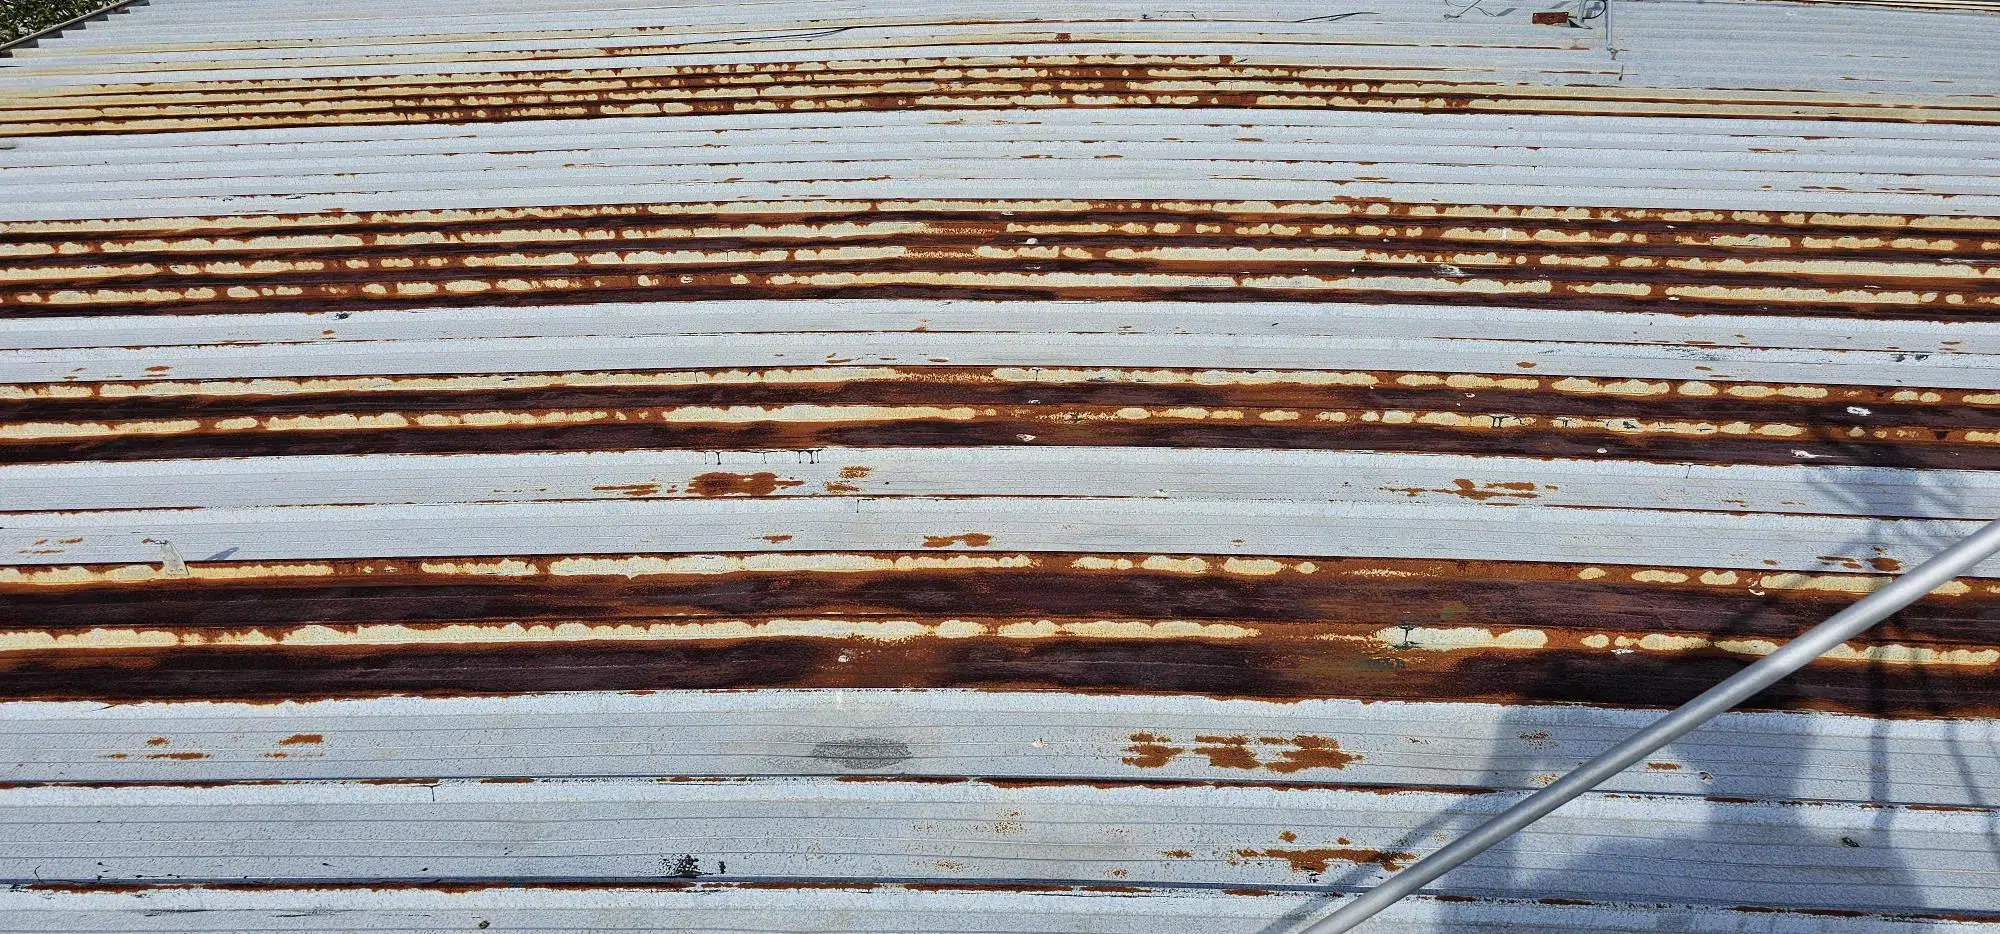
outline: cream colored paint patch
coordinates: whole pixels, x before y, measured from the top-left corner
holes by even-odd
[[[347,628],[313,625],[271,630],[182,632],[157,629],[101,628],[75,633],[32,631],[0,632],[0,652],[190,647],[320,647],[364,645],[571,643],[599,641],[654,642],[772,638],[854,639],[889,644],[923,638],[958,639],[995,636],[1023,640],[1070,637],[1134,640],[1240,639],[1258,636],[1258,630],[1246,626],[1186,620],[975,620],[955,618],[932,621],[814,617],[759,620],[733,619],[641,623],[559,622],[432,625],[365,624]]]
[[[1489,629],[1477,627],[1437,628],[1431,627],[1391,627],[1376,631],[1371,637],[1372,641],[1389,648],[1431,651],[1452,651],[1486,649],[1541,649],[1549,643],[1547,635],[1543,630],[1519,628],[1497,633]]]
[[[2000,649],[1938,648],[1897,644],[1864,645],[1859,647],[1847,642],[1820,656],[1825,660],[1918,666],[1991,667],[2000,662]],[[1776,651],[1782,643],[1761,639],[1711,639],[1701,636],[1652,633],[1637,637],[1620,635],[1608,640],[1601,634],[1579,640],[1587,647],[1602,648],[1611,643],[1620,648],[1634,648],[1655,652],[1690,652],[1712,647],[1728,653],[1761,657]]]
[[[270,378],[235,380],[116,382],[95,385],[29,384],[0,386],[0,400],[97,398],[113,399],[162,397],[407,392],[474,392],[530,389],[832,383],[903,380],[913,375],[903,369],[887,367],[811,367],[762,370],[745,369],[642,372],[577,372],[557,374],[333,377],[292,379]]]
[[[1040,566],[1040,559],[1026,554],[1009,555],[966,553],[943,555],[905,555],[889,558],[868,555],[833,553],[764,553],[744,555],[695,555],[668,557],[637,556],[614,558],[585,557],[553,559],[547,565],[549,574],[557,576],[620,576],[627,577],[785,572],[849,573],[942,570],[1022,569]]]
[[[202,426],[199,421],[191,419],[116,422],[40,423],[34,422],[0,425],[0,439],[22,441],[113,437],[123,435],[164,435],[186,433],[198,430]]]
[[[335,576],[339,571],[331,564],[195,564],[186,566],[184,576],[166,574],[160,564],[128,564],[108,568],[68,567],[34,568],[0,567],[0,585],[61,586],[130,583],[140,583],[157,580],[177,580],[228,581]]]
[[[1175,385],[1281,385],[1369,387],[1379,384],[1377,376],[1364,372],[1273,370],[1268,369],[1247,371],[1102,368],[1080,369],[1076,368],[1003,367],[990,370],[990,376],[1004,381],[1030,383],[1101,383],[1106,382]]]
[[[456,414],[427,413],[408,416],[395,412],[222,418],[205,426],[219,432],[265,431],[284,432],[363,431],[417,428],[504,428],[620,422],[653,422],[674,424],[819,423],[921,419],[966,420],[997,415],[996,410],[969,407],[841,405],[800,404],[772,406],[691,406],[657,409],[518,411],[491,411]],[[194,433],[205,427],[199,420],[186,419],[169,421],[105,423],[28,423],[0,426],[0,440],[38,440]],[[1167,410],[1162,416],[1189,416],[1195,410]],[[1133,417],[1145,417],[1145,410],[1135,410]]]

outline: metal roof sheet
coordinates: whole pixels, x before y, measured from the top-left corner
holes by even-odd
[[[1286,931],[1450,838],[2000,512],[2000,24],[1985,3],[1618,1],[1610,34],[1595,7],[1394,0],[1366,3],[774,3],[156,0],[0,59],[0,930]],[[1375,921],[1382,932],[2000,930],[1999,561],[1988,564]]]

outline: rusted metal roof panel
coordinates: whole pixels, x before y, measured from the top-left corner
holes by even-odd
[[[1478,3],[1264,4],[768,3],[162,0],[0,58],[0,870],[0,931],[416,930],[1287,931],[1555,777],[2000,511],[2000,21],[1973,4],[1619,1],[1612,33],[1595,7],[1490,8]],[[2000,931],[1999,563],[1989,563],[1382,917],[1369,931]]]

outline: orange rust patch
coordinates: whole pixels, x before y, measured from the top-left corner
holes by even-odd
[[[1646,768],[1653,771],[1677,771],[1682,768],[1678,763],[1655,761],[1653,762],[1648,762]]]
[[[210,758],[209,754],[200,752],[177,752],[175,753],[161,753],[149,754],[145,757],[150,760],[196,760]]]
[[[1248,747],[1250,741],[1248,736],[1196,736],[1195,741],[1206,745],[1194,747],[1194,753],[1208,757],[1211,767],[1249,770],[1258,768],[1261,764]]]
[[[1193,854],[1190,851],[1182,849],[1163,851],[1162,855],[1168,858],[1183,859],[1191,859]]]
[[[1497,481],[1480,484],[1468,479],[1453,479],[1451,488],[1426,488],[1420,487],[1398,488],[1384,488],[1386,492],[1402,493],[1413,498],[1426,494],[1442,494],[1453,495],[1481,503],[1493,499],[1509,499],[1526,500],[1540,498],[1537,490],[1543,488],[1532,482]],[[1552,491],[1558,488],[1551,485],[1545,488]]]
[[[701,497],[746,496],[758,497],[771,495],[779,489],[801,486],[803,481],[779,479],[776,474],[769,472],[760,472],[752,474],[738,474],[723,472],[710,472],[693,477],[689,484],[689,491]]]
[[[1245,859],[1262,857],[1285,860],[1293,871],[1316,875],[1323,874],[1331,863],[1374,864],[1391,871],[1399,870],[1403,864],[1416,858],[1413,853],[1354,848],[1336,847],[1337,848],[1241,850],[1236,851],[1237,855]]]
[[[871,469],[863,466],[849,466],[841,469],[839,476],[843,479],[851,480],[865,478],[871,473]]]
[[[1208,759],[1210,767],[1246,770],[1261,769],[1281,774],[1289,774],[1313,768],[1340,769],[1364,757],[1341,749],[1337,740],[1311,735],[1292,737],[1258,737],[1255,744],[1267,747],[1289,747],[1269,750],[1277,753],[1277,760],[1261,761],[1249,736],[1198,735],[1193,738],[1197,744],[1191,751]],[[1143,767],[1154,768],[1163,766],[1177,756],[1190,750],[1168,745],[1174,741],[1169,737],[1149,732],[1131,734],[1132,746],[1127,747],[1125,763]]]
[[[661,491],[660,483],[644,483],[642,484],[627,484],[599,485],[591,487],[594,491],[615,493],[632,498],[645,498],[657,496]]]
[[[1143,768],[1158,768],[1164,766],[1175,757],[1187,750],[1183,748],[1165,745],[1171,741],[1169,738],[1150,733],[1132,733],[1129,738],[1132,744],[1126,748],[1126,755],[1120,761],[1133,766]]]
[[[292,735],[277,742],[281,746],[316,745],[324,743],[323,734],[308,734],[302,733]]]
[[[1288,740],[1275,737],[1260,737],[1260,742],[1269,745],[1291,744],[1293,748],[1279,750],[1280,760],[1266,764],[1267,770],[1282,774],[1288,774],[1312,768],[1343,769],[1350,764],[1363,758],[1360,754],[1343,751],[1337,740],[1311,735],[1301,735]]]
[[[156,747],[170,745],[170,740],[165,737],[154,736],[146,740],[146,745]]]
[[[760,537],[764,540],[775,544],[779,544],[790,541],[795,537],[789,534],[768,534]]]
[[[1695,92],[1663,96],[1657,89],[1578,96],[1540,85],[1399,79],[1299,62],[1244,63],[1225,55],[1121,55],[1015,55],[986,59],[991,68],[968,69],[957,56],[868,58],[816,71],[802,63],[553,68],[472,78],[428,75],[192,81],[160,93],[138,83],[113,84],[89,99],[118,105],[0,124],[0,136],[146,133],[255,127],[448,124],[643,115],[700,115],[789,111],[841,112],[928,109],[957,110],[1156,107],[1168,103],[1197,107],[1353,109],[1399,112],[1546,112],[1553,94],[1566,111],[1592,114],[1991,123],[1981,111],[1900,100],[1892,107],[1835,101],[1799,93],[1765,92],[1765,99],[1749,104]],[[533,48],[454,53],[472,62],[520,61],[547,53]],[[658,47],[611,44],[569,53],[605,57],[657,54]],[[1567,11],[1535,11],[1530,23],[1557,27],[1571,25]],[[1053,32],[1038,41],[1066,44],[1077,41],[1071,32]],[[747,37],[729,44],[737,50],[755,47]],[[1123,154],[1104,151],[1093,159],[1119,159]]]
[[[957,544],[962,544],[968,547],[980,547],[991,543],[991,536],[985,533],[969,532],[958,535],[948,536],[925,536],[924,547],[929,548],[945,548]]]

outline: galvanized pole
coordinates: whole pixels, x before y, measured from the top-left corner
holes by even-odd
[[[1612,16],[1612,0],[1604,0],[1604,36],[1605,48],[1609,58],[1615,61],[1617,52],[1613,41]]]
[[[1687,733],[1700,726],[1967,571],[2000,550],[2000,519],[1996,519],[1775,651],[1722,682],[1622,742],[1341,907],[1299,934],[1343,934],[1396,902]]]

